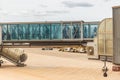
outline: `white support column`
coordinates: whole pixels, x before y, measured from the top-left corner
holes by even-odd
[[[81,29],[80,27],[81,35],[81,40],[83,40],[83,21],[81,21],[81,27],[80,25]]]
[[[0,46],[2,43],[2,27],[0,25]]]

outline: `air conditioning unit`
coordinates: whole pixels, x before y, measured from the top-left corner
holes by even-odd
[[[95,37],[93,42],[88,42],[87,45],[86,49],[88,57],[88,59],[99,59],[98,54],[98,50],[97,46],[98,48],[97,43],[97,38]]]

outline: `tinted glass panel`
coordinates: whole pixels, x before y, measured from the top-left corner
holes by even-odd
[[[2,25],[2,40],[6,40],[7,38],[7,25]]]
[[[72,38],[74,39],[82,37],[79,35],[81,35],[80,28],[80,24],[72,24]]]
[[[63,28],[62,31],[63,35],[62,33],[63,36],[63,39],[70,39],[71,37],[71,24],[63,24],[62,27]]]
[[[51,24],[51,38],[54,39],[61,39],[61,33],[62,35],[61,30],[61,24]]]

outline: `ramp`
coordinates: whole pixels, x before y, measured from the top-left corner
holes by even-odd
[[[27,55],[25,54],[23,49],[17,48],[3,48],[1,52],[0,51],[0,56],[5,59],[11,62],[17,66],[25,66],[24,62],[27,60]],[[1,63],[0,62],[0,64],[1,64]]]

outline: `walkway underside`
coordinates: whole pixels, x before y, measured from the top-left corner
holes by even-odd
[[[39,46],[63,46],[67,45],[65,46],[70,45],[81,45],[81,44],[93,41],[94,40],[89,40],[91,39],[87,40],[82,40],[84,41],[80,40],[49,40],[35,41],[37,40],[33,41],[35,40],[29,41],[26,40],[22,41],[3,41],[3,45],[6,46],[14,46],[12,47],[17,46],[26,46],[30,47]]]

